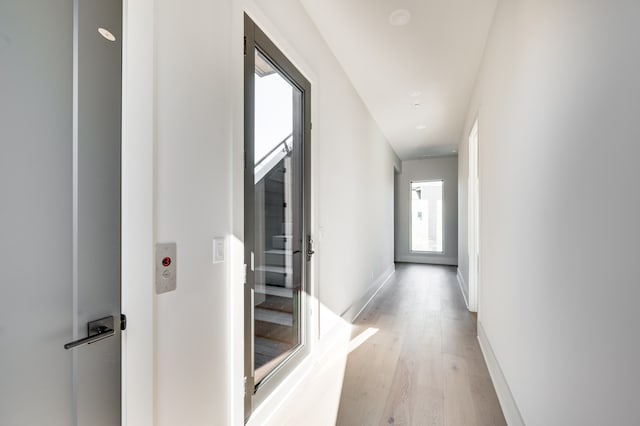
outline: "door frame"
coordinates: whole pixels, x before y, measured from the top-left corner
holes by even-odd
[[[154,424],[155,355],[154,338],[155,334],[154,259],[155,230],[154,195],[155,188],[154,179],[155,80],[149,77],[155,75],[155,8],[153,0],[139,0],[123,2],[122,101],[122,180],[121,199],[122,219],[121,308],[128,318],[127,330],[122,335],[122,425]]]
[[[468,158],[469,162],[468,166],[468,230],[467,240],[469,268],[469,310],[477,313],[479,305],[479,282],[480,276],[479,272],[480,240],[479,232],[480,218],[479,210],[480,202],[479,179],[479,132],[478,117],[476,117],[468,137]]]
[[[311,285],[310,258],[306,256],[307,246],[307,239],[311,237],[311,167],[311,83],[245,12],[244,17],[244,145],[244,263],[245,273],[244,292],[244,386],[245,390],[244,405],[244,417],[246,422],[260,404],[286,379],[311,351],[312,336],[310,319],[307,314],[310,310],[312,290]],[[291,84],[297,87],[302,93],[302,101],[303,165],[304,163],[302,190],[303,194],[302,235],[302,287],[299,316],[301,335],[301,346],[295,350],[257,385],[254,380],[253,339],[254,335],[253,308],[254,275],[249,260],[254,252],[253,241],[248,237],[254,233],[254,169],[246,166],[254,163],[253,145],[254,137],[254,108],[255,104],[254,87],[255,70],[254,53],[256,47],[271,60],[280,71],[287,76]]]

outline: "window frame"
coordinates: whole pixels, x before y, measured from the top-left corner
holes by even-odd
[[[409,204],[408,213],[410,217],[409,224],[409,252],[413,254],[424,254],[444,256],[446,251],[446,228],[445,224],[446,218],[445,185],[445,178],[437,178],[435,179],[422,179],[410,180],[409,185]],[[430,183],[433,182],[440,182],[442,186],[442,251],[413,250],[413,223],[414,219],[413,214],[412,196],[413,188],[413,184],[418,183]]]

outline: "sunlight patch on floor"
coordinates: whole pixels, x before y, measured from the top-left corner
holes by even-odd
[[[347,357],[351,347],[351,339],[352,325],[339,318],[334,322],[336,326],[329,335],[325,335],[319,344],[318,353],[310,356],[307,362],[312,362],[312,371],[296,384],[279,407],[267,418],[258,415],[249,423],[264,426],[298,425],[313,426],[334,426],[337,416],[342,390]],[[358,345],[370,338],[364,331],[358,337],[362,336]],[[371,335],[376,333],[371,331]]]
[[[377,328],[369,327],[357,336],[352,339],[349,343],[348,349],[348,353],[350,353],[361,345],[378,332],[380,330]]]

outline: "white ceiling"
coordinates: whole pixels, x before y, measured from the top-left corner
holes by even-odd
[[[404,160],[426,156],[450,154],[456,149],[460,138],[470,98],[497,0],[300,0],[320,31],[399,157]],[[397,9],[405,9],[411,12],[411,19],[406,26],[392,26],[389,22],[389,15]],[[411,97],[410,92],[421,91],[419,97]],[[415,128],[422,124],[426,126],[422,131]],[[416,101],[421,104],[417,108],[412,105]]]

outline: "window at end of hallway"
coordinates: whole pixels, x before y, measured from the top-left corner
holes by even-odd
[[[443,253],[443,180],[436,181],[425,181],[411,182],[411,251],[420,252],[430,252]]]

